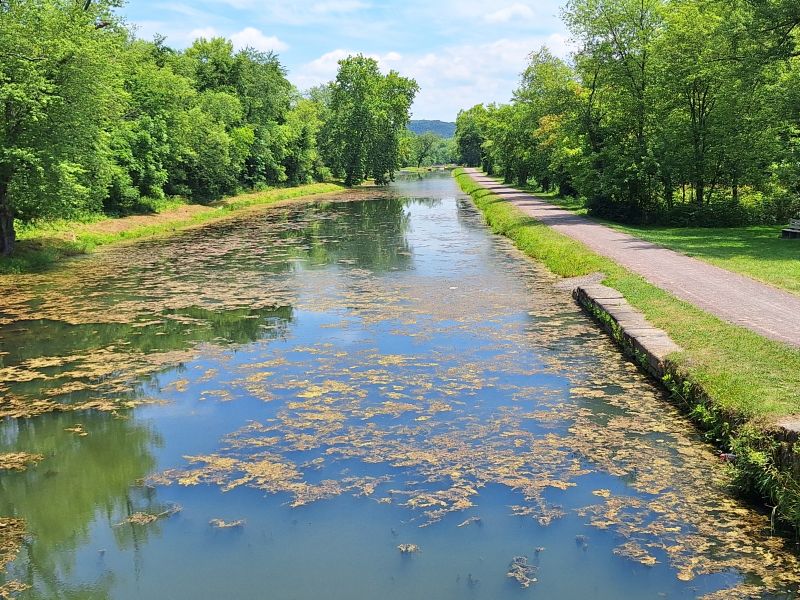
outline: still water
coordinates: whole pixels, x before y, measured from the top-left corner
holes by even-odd
[[[92,599],[445,599],[795,598],[800,567],[788,543],[770,535],[770,519],[728,496],[725,467],[650,382],[625,361],[549,275],[487,229],[479,214],[446,174],[400,181],[386,190],[361,190],[318,205],[285,207],[157,240],[114,249],[72,262],[64,271],[14,279],[0,303],[0,450],[6,468],[0,474],[0,597]]]

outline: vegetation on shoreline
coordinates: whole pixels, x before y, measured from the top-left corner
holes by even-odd
[[[18,231],[28,224],[52,220],[72,220],[101,215],[120,216],[145,212],[175,196],[204,206],[239,192],[341,179],[353,186],[370,177],[380,184],[390,181],[401,163],[400,148],[418,85],[394,71],[382,74],[376,60],[360,55],[341,59],[336,80],[302,95],[290,82],[276,54],[247,48],[235,52],[233,43],[225,38],[198,39],[186,50],[170,49],[160,37],[151,42],[135,39],[135,32],[116,15],[117,0],[18,0],[0,5],[0,47],[4,119],[0,132],[0,256],[14,253]]]
[[[405,169],[413,168],[419,169],[436,165],[456,164],[457,156],[454,140],[443,138],[432,132],[426,132],[418,135],[411,132],[407,132],[402,145],[402,153]]]
[[[739,456],[737,481],[741,482],[746,491],[768,498],[782,519],[800,528],[800,492],[787,494],[786,490],[797,484],[775,466],[774,447],[767,432],[776,419],[800,412],[800,399],[795,392],[800,386],[800,351],[767,339],[745,329],[728,324],[682,301],[678,300],[611,261],[594,253],[578,242],[525,215],[512,205],[476,183],[462,170],[455,170],[454,175],[462,189],[472,197],[494,231],[509,238],[524,252],[542,263],[560,277],[574,277],[599,272],[605,273],[604,284],[617,289],[656,326],[665,330],[685,351],[672,358],[685,375],[686,383],[672,393],[682,396],[693,419],[707,430],[712,441],[726,450],[735,450]],[[702,394],[688,392],[693,390],[702,390]]]
[[[525,185],[531,180],[545,190],[558,189],[562,195],[581,197],[592,215],[626,223],[703,227],[786,224],[791,217],[800,216],[800,35],[800,5],[794,0],[755,1],[751,0],[568,0],[562,16],[578,47],[569,61],[557,57],[545,47],[533,53],[510,104],[476,105],[458,115],[456,136],[461,163],[501,175],[505,181]]]
[[[178,201],[166,203],[150,214],[119,219],[98,217],[82,221],[53,221],[28,225],[20,231],[17,251],[10,257],[0,257],[0,274],[18,274],[38,271],[48,268],[64,258],[88,253],[98,247],[173,232],[213,221],[235,216],[248,209],[255,209],[290,200],[302,201],[320,195],[340,192],[346,188],[340,184],[330,183],[316,183],[289,188],[281,188],[237,196],[209,205],[191,205]]]

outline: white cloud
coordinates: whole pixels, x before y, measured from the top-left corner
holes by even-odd
[[[216,37],[225,37],[231,40],[235,50],[241,50],[249,47],[262,52],[286,50],[289,46],[276,36],[267,36],[261,31],[253,27],[248,27],[238,32],[228,35],[223,34],[213,27],[206,27],[192,30],[184,35],[178,35],[172,37],[182,38],[188,46],[197,39],[202,38],[208,39]]]
[[[294,73],[290,73],[290,78],[299,89],[303,90],[335,79],[338,69],[338,62],[350,56],[358,55],[357,51],[337,49],[326,53],[298,69]],[[364,54],[376,60],[382,70],[397,69],[403,60],[403,55],[396,52],[389,52],[385,54]]]
[[[337,49],[322,55],[309,63],[302,69],[303,73],[311,77],[321,77],[327,80],[332,79],[335,75],[337,71],[339,61],[349,56],[354,53],[341,49]],[[321,83],[321,80],[316,83]]]
[[[209,39],[216,37],[220,35],[215,28],[211,27],[205,27],[191,30],[186,36],[187,40],[191,42],[195,40],[200,38]]]
[[[557,57],[568,58],[571,48],[562,34],[556,33],[548,36],[537,36],[520,39],[504,39],[482,44],[467,44],[447,47],[435,52],[404,58],[393,65],[401,74],[415,78],[421,88],[414,106],[415,117],[454,120],[458,110],[480,103],[508,102],[518,84],[520,74],[526,66],[529,54],[545,44]]]
[[[318,2],[311,6],[311,12],[318,14],[339,14],[353,12],[371,7],[367,3],[356,0],[327,0],[329,1]]]
[[[267,36],[261,31],[253,27],[248,27],[240,31],[231,35],[230,38],[233,44],[236,49],[252,48],[263,52],[272,51],[282,51],[287,49],[288,45],[275,36]]]
[[[515,3],[511,5],[500,9],[486,16],[486,20],[491,23],[507,23],[513,20],[515,22],[532,20],[536,15],[532,8],[522,3]]]

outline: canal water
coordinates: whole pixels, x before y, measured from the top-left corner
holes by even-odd
[[[285,207],[76,260],[60,271],[17,278],[2,291],[0,324],[0,597],[92,599],[522,599],[796,598],[800,568],[790,543],[771,535],[770,518],[729,496],[727,469],[652,383],[626,362],[548,273],[489,231],[481,216],[446,174],[402,180],[384,190],[366,189],[310,206]]]

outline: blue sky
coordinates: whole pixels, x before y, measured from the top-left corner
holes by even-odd
[[[414,118],[454,120],[458,110],[481,102],[508,101],[529,53],[545,44],[558,55],[566,57],[568,53],[568,35],[559,18],[561,0],[408,0],[404,1],[350,0],[208,0],[157,2],[150,0],[130,0],[121,11],[129,23],[138,26],[138,36],[149,39],[156,33],[166,35],[170,46],[181,48],[188,46],[197,37],[222,36],[232,39],[237,47],[251,46],[259,49],[276,51],[289,72],[289,78],[301,90],[334,78],[338,59],[360,52],[377,58],[384,70],[394,69],[417,80],[422,89],[413,108]]]

